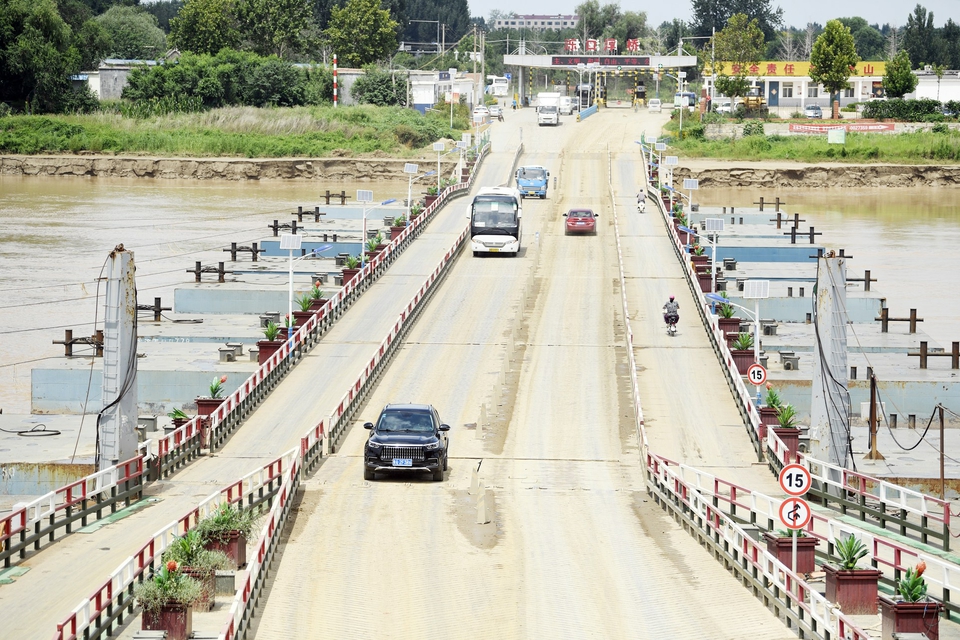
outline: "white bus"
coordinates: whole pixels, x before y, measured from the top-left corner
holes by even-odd
[[[491,83],[487,86],[486,90],[489,95],[500,97],[504,97],[509,95],[509,80],[505,77],[496,76],[488,74],[487,79]]]
[[[467,216],[470,220],[471,245],[474,256],[483,253],[512,253],[515,257],[520,252],[521,242],[522,199],[518,190],[511,187],[485,187],[480,189],[470,205]]]

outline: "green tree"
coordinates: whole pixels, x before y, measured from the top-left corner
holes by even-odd
[[[182,51],[200,53],[215,54],[225,48],[237,48],[240,43],[240,34],[237,22],[234,0],[187,0],[178,15],[170,21],[171,30],[170,37],[171,44]]]
[[[364,68],[364,75],[356,79],[351,88],[351,97],[359,103],[364,104],[372,104],[380,106],[406,105],[406,76],[402,75],[379,68],[374,65],[369,65]]]
[[[349,0],[343,8],[333,7],[326,34],[333,52],[337,54],[341,65],[359,67],[387,57],[396,49],[398,44],[396,34],[398,23],[391,18],[389,11],[381,9],[379,0]]]
[[[868,24],[866,20],[860,17],[838,18],[843,25],[849,28],[855,42],[857,53],[862,60],[882,60],[885,41],[883,34],[876,28]]]
[[[810,59],[811,65],[809,75],[813,81],[822,85],[832,94],[837,94],[848,86],[849,78],[852,70],[860,60],[857,54],[854,39],[848,27],[844,26],[839,20],[830,20],[827,24],[823,33],[819,36],[814,44]]]
[[[101,60],[109,55],[113,47],[113,42],[109,34],[102,24],[96,20],[89,20],[83,24],[75,35],[75,47],[80,55],[79,68],[85,70],[92,70],[97,68]]]
[[[170,33],[170,23],[173,18],[176,17],[183,5],[183,0],[159,0],[147,4],[141,5],[144,10],[154,15],[157,19],[158,26],[166,33]]]
[[[903,47],[910,55],[910,59],[920,65],[934,63],[933,48],[938,33],[933,24],[934,17],[933,12],[929,12],[921,5],[917,4],[912,14],[908,16],[906,24],[903,30]]]
[[[759,65],[760,58],[765,49],[763,33],[756,18],[751,19],[743,13],[731,16],[723,30],[716,34],[714,41],[717,69],[717,89],[723,94],[729,97],[744,96],[748,92],[750,85],[748,77],[750,67]],[[730,64],[729,73],[726,64]]]
[[[755,19],[766,40],[774,40],[778,30],[782,24],[783,11],[780,7],[774,8],[771,4],[771,0],[691,0],[693,15],[690,25],[695,35],[705,37],[712,37],[714,28],[718,32],[723,29],[731,17],[737,14],[743,14],[751,19]]]
[[[303,52],[308,46],[310,39],[307,34],[317,31],[309,0],[238,0],[237,13],[243,37],[248,40],[253,50],[262,55],[274,54],[280,57],[286,57],[293,53]]]
[[[73,44],[74,40],[71,28],[61,17],[53,0],[0,0],[0,100],[28,108],[32,111],[57,111],[69,100],[71,91],[68,77],[79,70],[80,57]]]
[[[469,9],[467,0],[407,0],[404,13],[407,23],[402,30],[401,39],[407,42],[414,42],[431,43],[438,40],[438,36],[448,43],[455,43],[472,28]],[[441,25],[446,25],[445,36],[439,33],[438,25],[431,22],[414,22],[415,20],[434,21],[439,21]]]
[[[901,50],[893,59],[886,64],[885,72],[882,81],[887,97],[901,98],[906,94],[911,92],[917,87],[918,77],[912,73],[912,67],[909,54],[906,50]]]
[[[156,17],[137,7],[115,5],[93,20],[102,25],[111,42],[109,55],[125,59],[158,59],[165,53],[167,48],[165,34],[157,25]]]

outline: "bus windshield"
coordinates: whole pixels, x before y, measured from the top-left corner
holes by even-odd
[[[517,205],[515,199],[508,196],[478,196],[473,203],[472,220],[473,226],[487,230],[503,230],[514,229],[518,226]]]
[[[545,177],[545,171],[542,169],[525,168],[521,168],[519,178],[523,180],[543,180]]]

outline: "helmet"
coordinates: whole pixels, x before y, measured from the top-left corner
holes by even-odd
[[[670,301],[673,302],[675,298],[675,296],[674,295],[670,295],[669,298]]]

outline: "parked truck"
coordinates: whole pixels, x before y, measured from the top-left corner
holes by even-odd
[[[559,124],[560,93],[556,92],[540,92],[537,97],[538,126],[549,125],[555,126]]]
[[[545,199],[547,194],[549,174],[548,170],[541,166],[523,166],[518,169],[515,176],[517,188],[522,197],[535,196]]]

